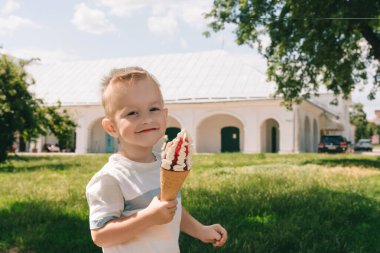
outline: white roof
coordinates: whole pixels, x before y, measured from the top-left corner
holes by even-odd
[[[49,64],[36,64],[28,66],[27,70],[32,76],[36,82],[33,89],[37,97],[42,98],[48,104],[52,104],[60,100],[63,105],[80,105],[101,104],[100,85],[102,78],[113,68],[121,68],[129,66],[140,66],[146,69],[154,75],[160,83],[164,98],[167,102],[171,101],[176,102],[186,101],[186,102],[234,100],[256,99],[269,98],[274,91],[274,84],[266,82],[265,63],[257,54],[234,54],[219,50],[214,51],[195,53],[172,54],[99,60],[70,62]]]

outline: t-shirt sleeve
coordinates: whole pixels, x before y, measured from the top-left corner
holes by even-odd
[[[92,182],[87,186],[86,193],[87,201],[88,201],[90,216],[89,214],[90,229],[97,229],[102,227],[111,220],[121,217],[124,207],[124,199],[120,188],[118,183],[116,179],[111,176],[107,175],[103,175],[93,182]]]

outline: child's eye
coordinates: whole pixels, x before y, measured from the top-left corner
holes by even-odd
[[[131,116],[139,114],[138,113],[134,111],[130,112],[126,115],[129,116]]]
[[[154,111],[160,111],[161,109],[157,107],[154,107],[149,110],[151,111],[153,112]]]

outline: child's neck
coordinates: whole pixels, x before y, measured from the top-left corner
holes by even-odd
[[[120,148],[122,149],[119,149],[118,154],[122,155],[133,161],[143,163],[150,163],[156,161],[156,159],[152,152],[152,148],[134,148],[129,150],[124,148]]]

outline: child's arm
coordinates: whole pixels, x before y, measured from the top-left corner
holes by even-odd
[[[198,239],[205,243],[213,243],[214,246],[218,247],[223,246],[227,239],[227,232],[220,224],[216,224],[209,226],[205,226],[203,225],[193,217],[190,214],[186,209],[182,207],[182,217],[180,227],[181,231],[182,231],[193,237]]]
[[[133,215],[116,219],[110,221],[103,227],[95,230],[91,230],[91,235],[94,243],[100,247],[108,247],[119,244],[126,243],[137,235],[153,225],[158,225],[165,224],[171,221],[173,218],[177,208],[177,200],[171,201],[160,201],[156,196],[149,205],[149,206]]]

